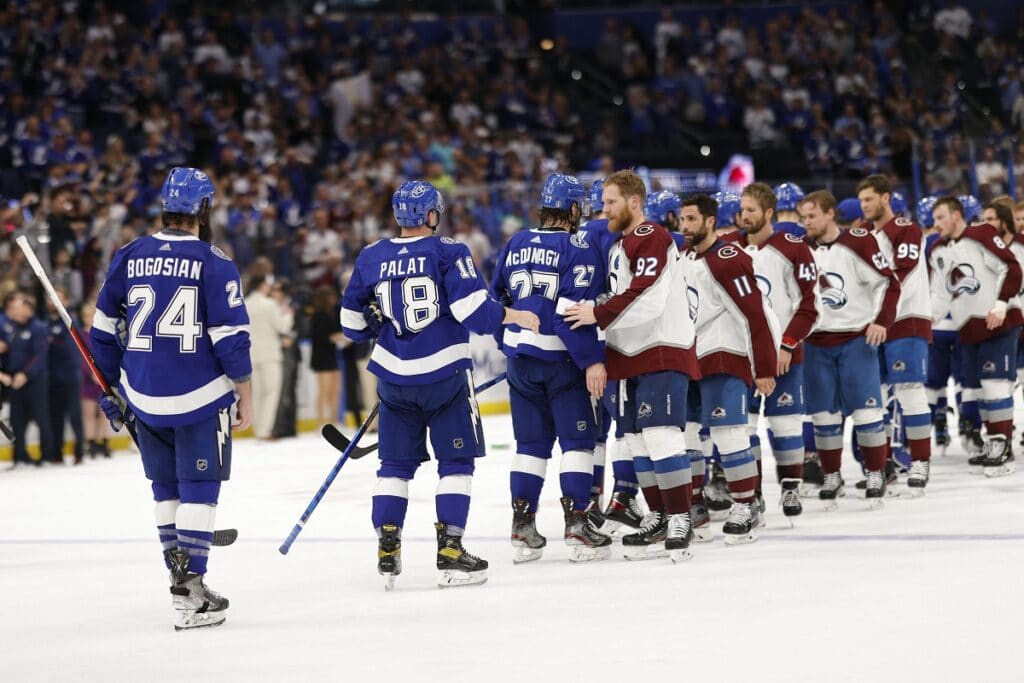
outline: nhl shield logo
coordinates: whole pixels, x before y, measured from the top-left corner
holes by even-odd
[[[453,442],[453,447],[456,449],[462,449],[464,445],[464,442],[462,438],[454,438],[452,444]]]
[[[208,461],[205,459],[198,459],[196,462],[196,469],[201,472],[206,471],[208,467]]]
[[[586,421],[578,421],[577,424],[577,429],[579,432],[583,432],[587,431],[588,426]]]
[[[638,410],[638,416],[641,418],[645,418],[650,417],[653,413],[652,406],[642,401]]]

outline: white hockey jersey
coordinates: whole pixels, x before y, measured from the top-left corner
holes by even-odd
[[[874,323],[889,328],[894,320],[900,292],[900,284],[873,235],[862,227],[841,231],[839,237],[831,243],[811,243],[818,272],[819,288],[822,306],[817,326],[808,339],[810,343],[822,346],[838,345],[854,337],[862,335],[869,324]]]
[[[895,217],[873,233],[883,253],[900,282],[901,290],[894,323],[888,331],[887,341],[907,337],[922,337],[931,343],[932,335],[929,283],[923,231],[914,221],[901,217]]]
[[[933,302],[938,297],[944,296],[941,292],[946,286],[944,277],[949,261],[952,256],[952,242],[939,239],[932,247],[928,257],[929,261],[930,279],[930,297]],[[951,315],[947,314],[937,321],[933,321],[933,331],[957,331],[958,327],[954,322]]]

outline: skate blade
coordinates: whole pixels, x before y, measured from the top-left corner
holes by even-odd
[[[706,543],[714,540],[714,532],[709,523],[700,527],[693,528],[693,541],[699,543]]]
[[[970,465],[969,468],[969,473],[976,475],[984,474],[985,469],[984,466],[978,465]]]
[[[879,510],[884,508],[884,498],[871,498],[873,499],[868,499],[866,508],[868,511],[872,511]]]
[[[895,489],[892,485],[887,485],[885,492],[885,497],[893,498],[901,496],[899,489]]]
[[[675,564],[689,561],[693,559],[693,553],[688,549],[676,549],[668,552],[670,560]]]
[[[624,546],[624,555],[625,559],[633,561],[640,561],[663,558],[668,555],[663,543],[658,543],[647,546]]]
[[[755,542],[758,538],[758,534],[756,528],[745,534],[733,535],[735,534],[726,534],[724,537],[724,541],[726,545],[741,545]]]
[[[1012,474],[1016,471],[1016,467],[1015,462],[1008,462],[1003,465],[992,467],[984,467],[983,470],[985,476],[990,478],[1006,476]]]
[[[224,623],[226,616],[226,612],[212,613],[201,613],[179,612],[178,616],[174,625],[175,631],[181,631],[218,626]]]
[[[611,548],[608,546],[597,547],[589,546],[570,546],[569,562],[574,563],[581,563],[608,560],[611,555]]]
[[[384,588],[386,592],[390,592],[393,590],[395,583],[396,575],[392,574],[384,574]]]
[[[455,570],[442,570],[439,575],[438,582],[439,588],[446,589],[448,588],[481,585],[487,582],[487,578],[486,570],[475,572],[466,572]]]
[[[543,554],[543,548],[538,548],[536,549],[523,546],[514,546],[513,563],[516,564],[522,564],[534,561],[540,559]]]
[[[910,498],[919,498],[925,496],[925,487],[908,487],[910,492]]]
[[[823,505],[825,511],[829,512],[837,510],[839,506],[838,498],[834,499],[830,499],[822,501]]]

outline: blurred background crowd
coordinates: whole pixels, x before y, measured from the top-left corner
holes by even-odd
[[[354,3],[373,12],[343,13],[351,2],[216,3],[170,0],[51,1],[13,0],[0,10],[0,296],[36,289],[33,276],[9,237],[28,234],[83,323],[113,251],[159,225],[159,189],[170,167],[188,164],[208,170],[217,188],[213,218],[215,240],[251,279],[247,293],[274,303],[272,362],[313,364],[320,384],[316,413],[325,420],[373,402],[360,373],[368,349],[343,345],[335,313],[347,270],[364,244],[395,234],[389,199],[395,187],[408,178],[425,178],[442,190],[449,206],[440,230],[467,243],[486,274],[506,237],[535,220],[539,184],[553,170],[601,175],[625,166],[708,170],[715,173],[733,153],[751,154],[759,180],[828,187],[841,197],[866,173],[887,172],[908,199],[931,193],[1015,194],[1024,182],[1024,12],[1001,3],[903,2],[724,3],[624,10],[594,2]],[[284,396],[273,436],[294,432],[294,397]],[[308,339],[312,353],[298,354]]]

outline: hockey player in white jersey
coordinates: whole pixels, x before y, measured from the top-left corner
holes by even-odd
[[[963,373],[965,388],[981,388],[981,415],[989,436],[980,465],[987,476],[1002,476],[1016,470],[1011,442],[1013,427],[1013,384],[1016,378],[1016,349],[1023,319],[1020,309],[1011,305],[1021,292],[1022,268],[993,225],[985,223],[967,226],[962,203],[954,197],[942,197],[933,208],[934,221],[943,237],[954,242],[946,269],[932,277],[942,277],[945,287],[933,287],[933,317],[940,318],[950,313],[959,330],[963,353]]]
[[[888,327],[892,325],[900,292],[900,284],[871,233],[861,227],[841,231],[835,221],[837,201],[830,192],[822,190],[807,194],[799,205],[800,215],[816,260],[822,305],[820,319],[805,345],[805,383],[807,406],[814,423],[815,437],[825,482],[818,495],[832,509],[844,493],[840,470],[843,445],[843,415],[851,416],[867,472],[866,496],[872,508],[879,507],[885,492],[884,468],[887,456],[877,347],[885,341]]]
[[[880,350],[883,399],[891,386],[902,413],[903,424],[912,460],[907,485],[917,496],[923,493],[929,478],[931,450],[931,413],[925,388],[928,364],[928,348],[932,340],[929,286],[923,231],[914,221],[894,214],[891,203],[892,191],[888,178],[880,173],[864,178],[858,185],[858,197],[865,220],[863,227],[873,232],[882,251],[901,284],[901,291],[895,319]]]
[[[790,233],[772,230],[772,222],[776,198],[772,189],[764,183],[752,183],[741,192],[740,231],[734,234],[736,244],[742,246],[752,258],[758,285],[766,296],[782,330],[776,379],[776,391],[764,399],[764,412],[771,430],[771,446],[776,462],[776,474],[782,490],[781,503],[784,515],[795,516],[803,512],[798,490],[802,479],[805,454],[803,427],[806,410],[804,396],[803,341],[810,333],[819,315],[816,268],[813,255],[804,238]],[[752,445],[757,434],[759,410],[751,410],[750,425]]]

